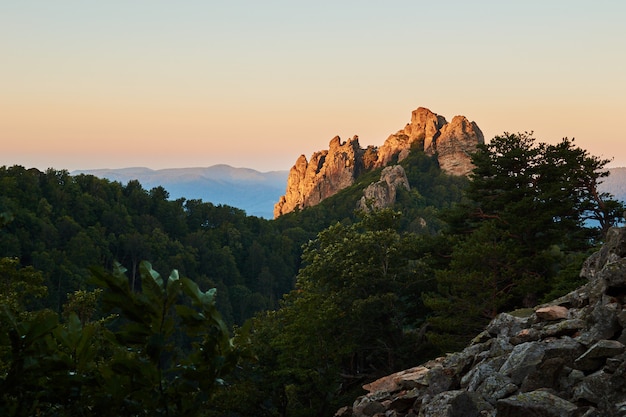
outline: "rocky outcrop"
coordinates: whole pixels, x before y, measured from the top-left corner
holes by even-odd
[[[589,280],[588,284],[565,296],[532,310],[499,315],[464,350],[380,379],[364,386],[367,394],[357,399],[352,407],[343,407],[336,416],[451,417],[455,416],[518,417],[626,417],[626,228],[610,229],[606,244],[586,261],[581,274]]]
[[[328,150],[314,153],[309,162],[303,154],[298,159],[290,171],[287,182],[286,192],[274,207],[274,217],[299,209],[316,205],[324,199],[353,184],[356,178],[364,169],[362,155],[366,152],[360,148],[357,135],[343,144],[337,135],[330,141]]]
[[[473,167],[470,156],[475,151],[478,144],[484,143],[484,137],[481,131],[475,123],[462,116],[455,116],[450,123],[443,126],[440,131],[440,135],[432,142],[430,147],[426,149],[426,153],[436,154],[441,169],[447,173],[453,175],[462,176],[467,175],[472,171]]]
[[[448,123],[443,116],[439,116],[428,109],[420,107],[412,112],[411,121],[401,130],[389,136],[385,142],[378,151],[378,158],[375,165],[377,167],[385,166],[398,156],[398,162],[406,157],[411,147],[415,146],[416,148],[433,154],[435,149],[434,143],[440,134],[440,129]]]
[[[393,205],[396,201],[396,195],[399,188],[410,190],[410,186],[404,169],[401,165],[386,166],[382,171],[380,180],[369,185],[363,192],[363,196],[359,202],[357,208],[365,211],[378,210]]]
[[[422,150],[429,155],[436,155],[441,168],[446,172],[452,175],[466,175],[473,169],[469,155],[474,152],[478,144],[484,143],[484,136],[475,122],[470,122],[465,116],[455,116],[449,124],[445,118],[434,113],[428,109],[421,107],[412,112],[411,122],[405,126],[405,128],[390,136],[380,148],[378,152],[378,158],[375,164],[376,167],[385,166],[396,158],[399,162],[406,157],[411,148]]]
[[[425,108],[421,107],[412,112],[411,121],[401,130],[389,136],[380,148],[370,146],[365,149],[360,148],[357,136],[343,143],[338,136],[332,139],[327,150],[314,153],[308,161],[303,154],[299,157],[289,174],[285,195],[281,197],[274,207],[274,217],[299,209],[315,205],[324,199],[353,184],[357,176],[365,171],[386,166],[395,161],[401,161],[408,156],[412,149],[417,149],[437,157],[439,164],[444,171],[452,175],[467,175],[472,169],[470,155],[475,149],[477,144],[484,143],[484,137],[477,125],[462,116],[455,116],[451,122]]]

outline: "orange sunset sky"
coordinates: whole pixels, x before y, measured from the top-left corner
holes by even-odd
[[[487,139],[503,132],[534,131],[538,140],[553,143],[564,137],[576,137],[576,143],[594,155],[614,159],[610,166],[626,166],[626,63],[626,2],[620,0],[462,1],[246,1],[193,0],[177,2],[159,0],[107,1],[5,1],[0,8],[0,164],[67,170],[143,166],[155,169],[206,166],[222,163],[264,171],[289,169],[299,155],[325,149],[335,134],[345,139],[357,134],[362,145],[382,145],[387,136],[405,126],[413,109],[424,106],[450,120],[459,113],[478,123]]]

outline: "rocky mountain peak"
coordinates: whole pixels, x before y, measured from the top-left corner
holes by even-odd
[[[429,147],[424,149],[427,154],[436,154],[441,168],[447,173],[460,176],[469,174],[473,168],[470,158],[470,154],[476,151],[476,145],[484,143],[484,137],[482,132],[478,127],[475,122],[470,122],[465,116],[455,116],[450,123],[445,125],[441,128],[440,133]]]
[[[408,155],[408,151],[411,147],[415,146],[419,149],[425,150],[435,148],[433,144],[439,135],[441,128],[448,123],[445,118],[434,113],[425,107],[420,107],[412,112],[411,121],[401,130],[389,136],[385,142],[378,151],[378,159],[375,166],[380,167],[385,166],[392,161],[395,156],[401,155],[398,159],[399,161]]]
[[[343,143],[338,135],[329,142],[329,149],[314,153],[308,162],[304,155],[300,156],[290,171],[287,181],[287,186],[285,195],[281,197],[274,207],[274,217],[302,208],[316,205],[324,199],[353,184],[358,175],[362,172],[364,168],[362,156],[364,152],[359,145],[358,136],[354,137]]]
[[[445,118],[422,106],[412,112],[411,121],[404,128],[389,136],[381,147],[369,146],[365,149],[360,148],[357,135],[343,143],[338,135],[330,141],[328,150],[315,152],[308,161],[303,154],[299,157],[289,174],[285,195],[281,197],[274,207],[274,217],[299,209],[315,205],[324,199],[353,184],[358,176],[365,171],[387,166],[395,161],[401,161],[408,156],[411,149],[423,150],[430,155],[436,155],[442,169],[452,175],[467,175],[472,169],[470,155],[475,149],[477,144],[484,143],[483,134],[475,123],[462,116],[455,116],[450,124]]]

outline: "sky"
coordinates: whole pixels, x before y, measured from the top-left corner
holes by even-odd
[[[160,0],[18,0],[0,0],[0,165],[72,170],[145,166],[154,169],[210,166],[221,163],[264,171],[289,169],[300,155],[325,149],[336,134],[344,140],[358,134],[361,146],[382,145],[388,136],[404,127],[416,107],[426,107],[449,120],[461,114],[478,124],[487,140],[501,133],[532,131],[539,142],[555,143],[566,136],[595,156],[613,160],[609,166],[626,166],[626,36],[626,1],[618,0],[447,1],[443,0],[328,1]]]

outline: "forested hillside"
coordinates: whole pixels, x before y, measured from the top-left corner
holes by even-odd
[[[18,258],[22,266],[31,266],[43,272],[49,295],[39,305],[59,312],[69,293],[76,290],[90,288],[90,267],[99,266],[110,270],[117,261],[129,271],[131,288],[139,290],[138,267],[142,260],[150,260],[156,270],[163,272],[176,268],[180,274],[190,278],[204,289],[217,288],[219,309],[229,324],[242,323],[257,311],[276,308],[281,297],[292,289],[300,266],[301,246],[335,221],[351,222],[356,218],[355,207],[364,187],[376,179],[380,170],[363,177],[354,187],[316,207],[273,221],[247,215],[240,209],[195,199],[172,199],[161,185],[147,190],[135,179],[124,184],[83,174],[72,176],[67,171],[50,169],[44,172],[19,166],[0,168],[0,211],[12,218],[0,231],[0,257]],[[408,215],[407,219],[421,216],[427,219],[433,231],[439,228],[434,211],[460,199],[464,179],[443,175],[432,157],[417,153],[405,162],[408,176],[416,190],[402,196],[399,205]],[[406,223],[404,227],[417,227]]]
[[[42,271],[49,291],[48,296],[40,305],[59,311],[68,294],[76,290],[91,288],[89,267],[98,266],[111,269],[116,260],[129,270],[132,289],[140,289],[141,283],[137,277],[140,260],[150,260],[158,271],[167,272],[175,267],[183,275],[192,279],[202,288],[218,288],[218,306],[228,323],[241,323],[256,311],[277,306],[278,299],[291,288],[298,268],[301,243],[314,236],[298,230],[280,229],[265,219],[248,216],[240,209],[196,200],[179,199],[171,201],[167,192],[160,186],[146,191],[138,181],[130,181],[125,185],[88,175],[70,176],[67,171],[50,169],[45,172],[16,166],[0,168],[0,212],[8,213],[12,218],[0,232],[0,256],[18,258],[21,264]]]
[[[362,384],[464,345],[497,313],[534,304],[578,286],[580,263],[622,215],[623,206],[597,190],[607,161],[595,158],[566,139],[556,145],[541,144],[527,134],[505,134],[478,148],[471,160],[475,167],[469,178],[444,174],[435,158],[415,149],[402,162],[411,190],[398,189],[397,202],[390,208],[368,212],[354,211],[365,187],[378,179],[382,168],[362,175],[354,184],[317,205],[270,220],[247,216],[236,208],[182,198],[172,201],[163,187],[145,190],[138,181],[122,183],[50,169],[45,172],[18,166],[0,168],[0,268],[2,291],[0,299],[0,413],[4,415],[175,416],[328,416],[360,394]]]
[[[153,170],[144,168],[100,169],[72,172],[71,175],[88,174],[125,184],[131,180],[138,180],[146,190],[160,185],[169,192],[172,199],[184,198],[188,199],[198,199],[215,204],[228,205],[245,210],[247,214],[268,219],[272,218],[272,211],[274,203],[284,191],[288,172],[284,171],[259,172],[251,169],[241,168],[236,168],[226,165],[216,165],[204,168],[185,168]]]

